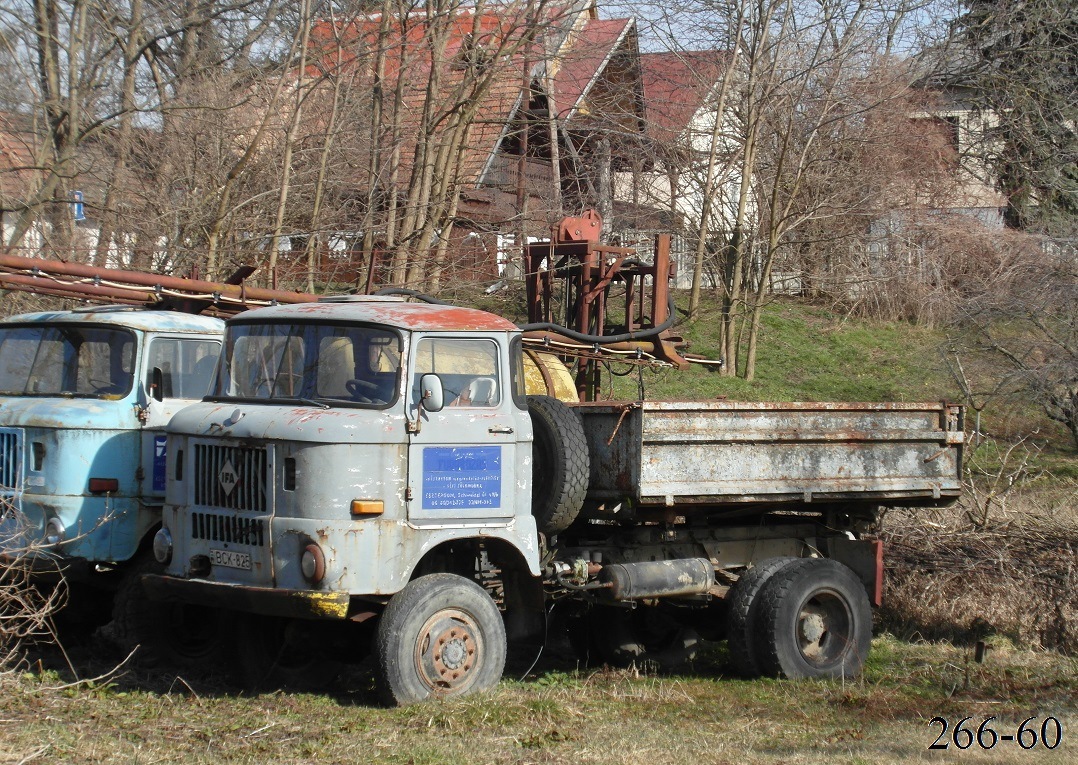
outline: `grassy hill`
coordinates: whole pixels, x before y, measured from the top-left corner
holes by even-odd
[[[778,401],[949,401],[968,405],[950,371],[954,358],[947,355],[948,337],[945,330],[902,322],[884,322],[844,316],[819,306],[794,299],[776,299],[763,312],[755,381],[721,375],[714,366],[693,365],[688,371],[647,369],[642,375],[647,399]],[[1059,476],[1078,479],[1078,457],[1064,428],[1048,418],[1032,400],[1015,395],[990,400],[981,413],[980,430],[983,435],[1012,443],[1026,438],[1037,453],[1035,463]],[[683,321],[673,329],[690,343],[688,351],[714,360],[723,357],[719,343],[720,303],[712,296],[704,296],[700,318],[692,323]],[[519,296],[506,294],[467,301],[521,322]],[[604,376],[603,389],[605,398],[635,398],[638,394],[638,374],[622,377]],[[977,419],[971,410],[967,418],[967,429],[973,429]],[[982,388],[990,387],[988,380],[972,380]],[[678,304],[687,303],[687,296],[678,296]]]
[[[814,401],[909,401],[955,399],[958,390],[948,376],[939,352],[944,337],[941,332],[906,324],[871,323],[855,319],[844,319],[826,310],[796,301],[775,301],[764,311],[755,381],[750,383],[738,378],[723,377],[708,367],[694,366],[689,372],[663,371],[648,389],[649,397],[707,398],[722,396],[732,399]],[[722,357],[718,344],[719,306],[708,300],[698,321],[676,328],[691,343],[689,351],[713,358]]]

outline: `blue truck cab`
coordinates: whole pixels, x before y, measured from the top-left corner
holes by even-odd
[[[21,565],[42,581],[63,577],[69,584],[107,578],[144,549],[160,521],[160,511],[165,495],[166,425],[175,413],[205,396],[220,351],[223,321],[210,317],[121,306],[110,306],[12,316],[0,321],[0,557],[5,566]]]

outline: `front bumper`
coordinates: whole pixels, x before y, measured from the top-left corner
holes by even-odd
[[[326,592],[276,589],[195,579],[181,579],[169,576],[148,574],[142,577],[143,587],[151,599],[184,602],[272,616],[313,619],[346,619],[349,613],[350,597],[346,592]]]

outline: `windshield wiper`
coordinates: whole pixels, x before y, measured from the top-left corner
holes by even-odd
[[[317,401],[309,398],[301,397],[297,397],[296,400],[310,405],[319,407],[323,409],[329,409],[332,407],[323,401]]]

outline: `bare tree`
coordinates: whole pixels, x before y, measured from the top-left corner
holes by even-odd
[[[787,264],[783,277],[795,277],[807,241],[824,234],[821,222],[859,214],[862,224],[878,203],[863,183],[855,192],[847,182],[867,143],[885,137],[878,120],[870,137],[871,114],[904,97],[911,76],[908,69],[883,66],[919,6],[905,0],[882,4],[840,0],[758,0],[743,3],[693,4],[676,9],[698,19],[702,8],[714,8],[719,19],[738,20],[729,27],[704,21],[689,32],[694,43],[705,33],[716,47],[729,46],[732,64],[717,88],[716,119],[707,150],[688,159],[701,169],[697,188],[703,189],[701,210],[695,222],[695,275],[690,310],[695,304],[709,253],[714,253],[716,276],[723,304],[722,343],[727,363],[723,373],[753,379],[762,312],[774,292],[777,266]],[[680,21],[669,21],[670,30],[676,30]],[[884,83],[885,73],[895,79]]]
[[[998,244],[1007,258],[1008,267],[993,278],[970,286],[957,320],[954,343],[964,352],[991,369],[997,386],[1030,399],[1042,408],[1047,417],[1063,426],[1078,450],[1078,310],[1078,258],[1073,250],[1066,250],[1031,236],[1012,234]]]

